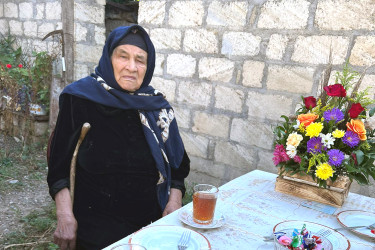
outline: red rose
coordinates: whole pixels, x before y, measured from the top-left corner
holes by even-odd
[[[316,100],[313,96],[309,96],[309,97],[304,98],[304,101],[306,109],[311,109],[315,107],[316,107]]]
[[[358,165],[357,157],[355,153],[352,153],[351,155],[354,160],[354,164],[357,165]]]
[[[19,68],[23,68],[23,65],[21,64],[18,65]]]
[[[325,87],[324,86],[324,90],[328,93],[326,94],[330,96],[345,97],[346,95],[346,91],[344,87],[340,84],[335,84],[333,85],[329,85]]]
[[[373,229],[372,228],[371,233],[375,234],[375,229]]]
[[[350,114],[350,118],[353,118],[351,119],[357,118],[359,114],[363,111],[364,111],[364,109],[361,105],[360,103],[353,103],[349,111],[347,112]]]
[[[6,67],[10,69],[12,67],[11,64],[7,64]]]

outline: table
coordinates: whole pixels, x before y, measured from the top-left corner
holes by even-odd
[[[214,229],[196,229],[182,223],[178,218],[178,210],[166,216],[151,224],[152,225],[176,225],[192,229],[203,234],[211,243],[212,249],[217,250],[238,249],[236,250],[249,249],[273,249],[273,242],[264,242],[262,237],[272,234],[273,227],[278,223],[285,220],[302,220],[314,222],[333,228],[342,226],[336,219],[336,214],[344,210],[363,210],[375,213],[375,199],[368,197],[352,193],[349,194],[342,208],[337,208],[333,214],[329,214],[322,212],[322,208],[310,208],[305,206],[310,203],[319,207],[320,203],[309,202],[303,199],[274,191],[276,176],[278,175],[258,170],[254,170],[227,183],[219,188],[220,192],[216,209],[220,210],[226,217],[226,222],[222,227]],[[341,231],[349,240],[351,244],[351,249],[358,250],[362,250],[366,249],[375,250],[375,243],[368,238],[359,236],[349,231]],[[108,250],[115,245],[128,242],[130,235],[104,249]],[[193,205],[190,203],[181,209]],[[325,208],[328,206],[320,205]]]

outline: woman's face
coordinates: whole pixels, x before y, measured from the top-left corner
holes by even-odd
[[[139,89],[143,81],[147,68],[147,52],[136,46],[127,44],[125,45],[121,45],[115,48],[111,57],[112,64],[115,78],[117,82],[121,88],[130,92],[133,92]]]

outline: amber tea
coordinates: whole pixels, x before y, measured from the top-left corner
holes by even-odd
[[[218,188],[214,186],[206,184],[199,184],[194,187],[193,200],[193,219],[196,223],[203,224],[208,224],[212,223],[214,215],[215,209],[218,193]]]

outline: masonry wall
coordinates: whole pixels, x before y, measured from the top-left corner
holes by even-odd
[[[148,30],[158,53],[153,86],[167,93],[167,99],[173,104],[184,143],[191,159],[191,173],[188,179],[192,182],[207,182],[220,185],[238,176],[255,169],[276,172],[272,159],[273,127],[280,119],[280,115],[293,113],[302,96],[317,95],[321,75],[329,60],[329,51],[332,46],[334,70],[340,70],[347,59],[355,70],[362,72],[365,68],[375,63],[375,24],[374,20],[375,2],[371,0],[348,1],[344,0],[256,0],[252,1],[176,0],[148,0],[140,2],[138,22]],[[375,68],[370,66],[363,81],[362,88],[369,86],[375,87]],[[368,195],[375,193],[374,185],[369,187],[360,187],[354,184],[353,191]],[[375,126],[374,118],[371,125]]]

